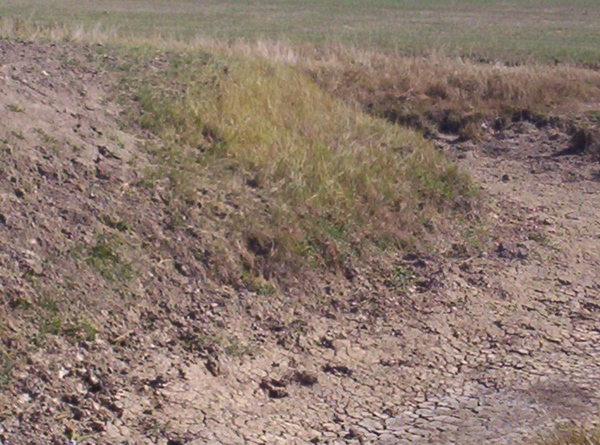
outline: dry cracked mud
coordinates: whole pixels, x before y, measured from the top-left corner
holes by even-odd
[[[16,316],[4,325],[3,347],[22,355],[4,370],[0,400],[0,444],[88,443],[101,444],[517,444],[560,422],[593,422],[600,419],[600,166],[597,162],[578,155],[555,156],[569,146],[569,137],[557,129],[520,122],[477,143],[438,140],[439,147],[466,169],[491,199],[492,242],[475,257],[461,254],[460,245],[441,259],[419,253],[397,258],[395,277],[378,277],[359,270],[349,285],[343,278],[314,284],[315,299],[327,302],[320,314],[289,298],[261,298],[255,293],[217,284],[208,277],[191,279],[185,256],[139,259],[146,266],[135,285],[148,299],[122,306],[128,323],[112,320],[110,310],[98,302],[106,328],[94,339],[75,342],[52,336],[39,351],[23,347]],[[52,260],[73,276],[78,273],[44,247],[48,243],[66,249],[74,239],[87,243],[107,207],[121,208],[110,196],[124,196],[136,173],[130,158],[145,159],[136,149],[135,138],[114,123],[119,110],[108,98],[104,74],[72,64],[71,57],[85,62],[88,48],[3,42],[0,46],[0,132],[6,140],[2,160],[0,233],[3,318],[35,288],[15,269],[54,280]],[[120,216],[148,214],[151,221],[140,234],[162,244],[169,235],[158,211],[148,210],[159,201],[151,197],[133,209],[123,208]],[[84,290],[102,298],[111,287],[86,274]],[[205,327],[212,323],[236,339],[224,341]],[[40,178],[36,184],[22,184],[22,175],[27,173]],[[30,150],[13,151],[32,141]],[[197,242],[183,234],[180,243]]]

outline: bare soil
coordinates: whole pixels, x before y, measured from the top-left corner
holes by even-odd
[[[439,255],[422,253],[400,254],[388,265],[357,266],[345,273],[303,279],[281,295],[248,290],[226,274],[229,258],[219,256],[219,245],[249,255],[240,245],[242,234],[225,230],[227,217],[246,204],[265,205],[259,191],[246,187],[227,190],[207,176],[203,195],[191,197],[186,210],[171,207],[167,188],[140,186],[143,170],[154,163],[137,130],[122,127],[119,107],[112,99],[116,78],[89,61],[97,57],[98,47],[0,42],[0,389],[0,444],[94,443],[99,444],[290,444],[519,443],[560,422],[594,422],[600,418],[600,281],[600,168],[596,158],[568,151],[572,138],[557,128],[519,122],[474,144],[439,135],[436,144],[471,174],[490,199],[486,241],[475,248],[458,241]],[[176,225],[173,213],[184,217]]]

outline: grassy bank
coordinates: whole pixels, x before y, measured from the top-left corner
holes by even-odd
[[[139,54],[126,63],[127,76],[119,88],[136,96],[136,107],[130,117],[142,128],[158,136],[161,143],[151,151],[158,159],[157,169],[146,178],[146,184],[152,186],[153,179],[169,177],[173,199],[185,201],[186,197],[196,193],[195,180],[209,169],[226,181],[238,181],[272,199],[267,216],[246,207],[236,219],[253,252],[274,262],[319,264],[334,266],[372,246],[387,249],[424,247],[419,240],[425,232],[435,231],[444,214],[456,212],[457,217],[464,218],[474,195],[469,180],[418,134],[362,112],[358,106],[345,103],[319,88],[308,76],[290,66],[253,58],[192,50],[186,53],[169,52],[158,70],[146,70],[152,59]]]

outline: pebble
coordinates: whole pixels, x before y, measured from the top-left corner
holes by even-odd
[[[383,429],[383,425],[379,422],[372,419],[365,419],[360,422],[359,421],[359,425],[372,432],[376,431],[381,430]]]

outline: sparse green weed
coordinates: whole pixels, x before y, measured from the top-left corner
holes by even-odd
[[[119,231],[120,232],[128,232],[131,228],[131,224],[128,222],[118,218],[113,217],[109,215],[102,216],[102,221],[109,227]]]
[[[61,329],[63,325],[63,321],[58,315],[54,315],[43,319],[40,324],[39,333],[42,338],[47,335],[58,335],[61,333]]]
[[[133,267],[131,263],[123,261],[119,253],[121,242],[116,238],[101,237],[89,251],[86,262],[91,265],[100,272],[103,277],[109,281],[113,281],[117,279],[128,280],[132,278],[133,274]]]
[[[69,326],[64,329],[64,334],[75,341],[94,341],[99,331],[87,320],[82,320],[80,323]]]
[[[35,128],[35,132],[40,135],[42,139],[45,143],[53,145],[57,145],[58,144],[58,140],[54,137],[50,135],[44,130],[40,128]]]
[[[537,231],[528,233],[528,239],[534,241],[540,245],[548,248],[554,250],[560,250],[558,246],[554,243],[550,237],[544,233],[539,231]]]
[[[0,354],[0,390],[2,390],[8,386],[12,378],[11,372],[16,365],[16,361],[5,354]]]
[[[272,295],[277,292],[277,288],[270,282],[265,279],[261,276],[257,276],[251,273],[246,271],[242,271],[242,281],[247,288],[252,291],[260,295]]]
[[[402,265],[398,265],[393,267],[386,281],[386,285],[390,287],[398,288],[405,291],[410,285],[414,280],[414,273],[410,269]]]

